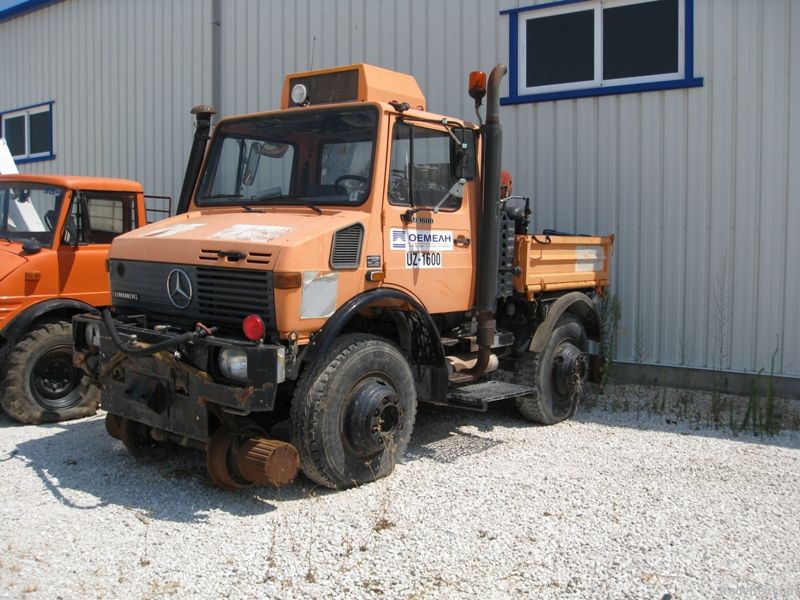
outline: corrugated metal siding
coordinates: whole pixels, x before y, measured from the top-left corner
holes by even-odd
[[[67,0],[0,24],[0,111],[53,99],[55,160],[21,165],[22,172],[43,173],[68,173],[124,177],[142,181],[148,193],[178,196],[193,131],[193,121],[188,112],[195,103],[211,101],[210,47],[207,41],[210,28],[210,3],[187,0],[126,2],[122,0]]]
[[[515,176],[515,191],[535,197],[535,227],[617,234],[612,277],[623,307],[618,358],[652,363],[767,372],[776,347],[775,372],[800,377],[800,200],[800,119],[796,114],[800,105],[800,43],[791,34],[800,30],[800,6],[792,0],[695,0],[695,73],[706,80],[701,88],[508,106],[500,110],[505,126],[504,163]],[[20,86],[0,86],[0,108],[11,108],[34,101],[55,99],[57,160],[33,168],[135,177],[153,191],[178,191],[192,134],[188,107],[211,98],[209,28],[212,1],[140,2],[69,0],[0,26],[0,69]],[[305,0],[295,1],[221,0],[221,115],[263,110],[278,106],[283,73],[363,61],[411,73],[417,78],[433,111],[473,118],[472,103],[465,91],[467,72],[508,60],[508,18],[498,11],[528,4],[501,0]],[[56,80],[64,92],[51,93],[50,80]],[[44,39],[44,55],[29,40]]]

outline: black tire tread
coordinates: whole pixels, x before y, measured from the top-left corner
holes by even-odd
[[[26,373],[32,355],[53,336],[64,335],[72,336],[71,323],[66,321],[55,321],[45,323],[27,333],[10,352],[5,376],[0,386],[0,405],[9,416],[23,423],[36,424],[70,420],[94,415],[98,408],[100,396],[99,389],[92,385],[86,377],[82,378],[80,391],[81,401],[77,405],[58,411],[48,410],[39,405],[32,396]]]
[[[551,424],[550,420],[546,417],[543,407],[543,396],[539,391],[539,385],[538,374],[541,360],[540,353],[526,352],[523,355],[517,358],[517,368],[515,371],[515,379],[518,384],[536,389],[537,393],[532,396],[524,396],[516,398],[516,402],[518,409],[524,418],[536,423],[545,424]]]
[[[516,358],[515,380],[518,384],[537,389],[537,393],[532,396],[522,396],[516,398],[516,404],[522,416],[528,420],[545,425],[552,425],[566,419],[570,418],[574,412],[563,418],[552,418],[545,409],[545,403],[550,401],[542,391],[539,376],[542,361],[547,350],[547,345],[543,353],[525,352]],[[563,315],[553,330],[552,338],[561,326],[573,323],[579,325],[583,330],[583,324],[572,315]],[[548,346],[552,342],[548,339]]]
[[[300,456],[302,470],[308,478],[320,485],[334,489],[345,487],[332,480],[326,473],[322,457],[322,442],[315,437],[318,430],[317,417],[327,399],[326,393],[330,379],[346,358],[362,345],[377,341],[392,347],[402,356],[401,350],[394,344],[380,337],[367,334],[345,334],[337,341],[326,355],[320,358],[313,366],[309,366],[301,376],[292,401],[291,412],[291,433],[293,442]],[[407,447],[407,442],[397,448],[397,455],[401,457]],[[415,421],[417,406],[416,401],[413,407],[411,423]]]

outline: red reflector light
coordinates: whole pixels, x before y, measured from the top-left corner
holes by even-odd
[[[261,340],[264,336],[266,331],[264,322],[260,316],[252,314],[245,317],[242,324],[243,332],[246,338],[252,341],[256,341]]]

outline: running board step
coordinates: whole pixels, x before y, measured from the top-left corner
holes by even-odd
[[[532,395],[537,393],[535,388],[528,387],[505,382],[493,381],[494,380],[452,388],[447,395],[447,405],[475,411],[486,412],[489,403],[527,395]]]

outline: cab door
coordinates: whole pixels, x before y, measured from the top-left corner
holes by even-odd
[[[136,193],[83,191],[73,193],[69,209],[62,226],[61,240],[58,251],[60,296],[77,299],[96,306],[110,304],[109,280],[106,270],[106,261],[111,242],[118,235],[137,227]]]
[[[440,313],[469,310],[472,306],[474,294],[475,241],[472,230],[472,219],[479,198],[475,180],[475,143],[473,130],[457,127],[448,130],[445,125],[398,116],[392,125],[391,146],[389,155],[387,200],[384,209],[384,233],[385,283],[405,289],[420,300],[430,313]],[[456,143],[451,133],[468,145],[465,151]]]

